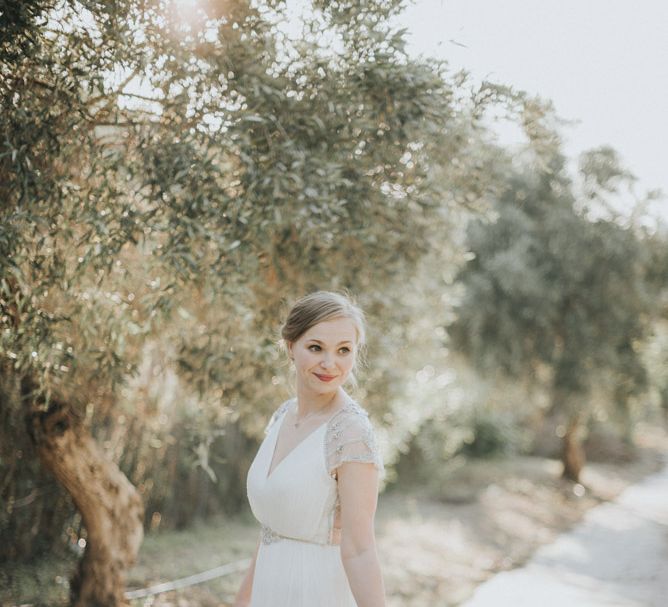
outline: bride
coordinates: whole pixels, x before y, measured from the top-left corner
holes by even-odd
[[[364,341],[364,316],[346,296],[320,290],[295,302],[282,329],[284,344],[296,371],[296,396],[285,402],[274,412],[266,429],[265,437],[248,472],[247,489],[250,506],[261,527],[260,539],[252,561],[235,599],[234,607],[385,607],[384,586],[375,543],[374,524],[379,481],[383,468],[367,412],[344,391],[343,384],[350,378]]]

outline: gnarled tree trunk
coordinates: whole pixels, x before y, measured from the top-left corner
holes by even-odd
[[[79,420],[65,404],[54,401],[46,411],[35,410],[28,417],[29,430],[42,463],[68,491],[81,515],[87,532],[87,542],[84,554],[71,583],[71,597],[73,607],[116,607],[124,604],[125,577],[127,569],[134,562],[143,538],[143,504],[136,489],[114,463],[107,459]]]
[[[580,421],[580,415],[574,414],[569,417],[562,441],[562,449],[563,477],[574,482],[579,482],[580,474],[585,462],[585,453],[582,444]]]
[[[566,389],[556,381],[552,388],[551,409],[552,413],[557,415],[559,420],[566,418],[563,434],[559,433],[561,440],[561,461],[563,466],[562,477],[575,482],[579,482],[580,473],[584,466],[586,457],[582,442],[583,417],[586,417],[581,400],[582,394]]]

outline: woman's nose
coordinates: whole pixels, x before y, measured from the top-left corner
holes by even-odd
[[[328,354],[324,354],[324,355],[321,361],[321,365],[325,368],[330,368],[333,364],[333,358],[332,356]]]

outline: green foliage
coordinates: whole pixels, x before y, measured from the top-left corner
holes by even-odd
[[[407,57],[402,33],[388,24],[402,3],[328,4],[306,22],[303,37],[290,41],[278,25],[285,7],[280,1],[256,8],[247,2],[211,3],[186,15],[173,11],[173,3],[63,1],[25,4],[2,39],[0,72],[0,356],[7,381],[29,376],[47,396],[55,395],[89,426],[101,445],[137,485],[147,504],[147,524],[157,512],[165,524],[182,524],[221,507],[232,511],[243,502],[245,468],[269,413],[287,393],[288,378],[275,344],[277,324],[290,300],[313,288],[348,288],[359,295],[372,320],[370,351],[380,353],[366,382],[369,409],[389,413],[402,396],[396,390],[414,370],[397,371],[397,352],[408,331],[401,323],[425,305],[403,290],[425,253],[437,245],[443,272],[453,274],[448,235],[461,220],[452,217],[474,203],[491,180],[485,170],[492,155],[470,117],[491,100],[468,98],[461,76],[450,78],[442,65]],[[14,399],[2,403],[14,420],[21,419],[29,403]],[[4,482],[3,501],[22,497],[18,485]],[[176,504],[182,494],[194,495],[192,510]],[[3,479],[15,474],[3,466]]]
[[[591,223],[580,217],[562,200],[552,186],[531,185],[518,179],[507,191],[499,206],[499,219],[493,224],[474,223],[468,235],[475,257],[462,276],[468,289],[460,318],[452,333],[481,361],[498,361],[509,373],[520,374],[533,361],[553,365],[562,383],[577,391],[585,387],[590,370],[609,368],[636,374],[638,382],[642,381],[641,373],[634,364],[631,343],[643,335],[642,315],[649,308],[642,279],[644,252],[634,234],[610,222]],[[474,301],[483,301],[483,310],[470,305]],[[564,188],[565,184],[554,183],[554,188]]]
[[[585,190],[590,197],[596,197],[601,190],[610,193],[617,193],[620,186],[628,182],[633,183],[636,179],[627,169],[623,167],[618,152],[609,146],[604,146],[588,151],[582,154],[579,160],[579,170],[584,178]]]
[[[2,131],[8,134],[2,159],[3,197],[7,202],[3,239],[3,274],[17,281],[3,286],[7,306],[15,299],[23,315],[18,329],[6,314],[3,351],[13,352],[16,370],[35,369],[47,384],[66,380],[60,370],[90,359],[91,349],[100,351],[96,372],[118,382],[133,363],[124,353],[128,340],[118,343],[124,330],[108,331],[110,317],[90,318],[91,302],[83,292],[92,284],[125,300],[124,278],[138,263],[149,273],[170,277],[152,295],[115,311],[121,325],[129,312],[144,318],[172,311],[174,290],[195,282],[208,302],[225,294],[240,300],[246,312],[257,307],[252,293],[244,292],[257,276],[288,283],[305,269],[304,284],[313,285],[337,266],[336,281],[359,289],[393,277],[428,247],[422,235],[429,224],[429,209],[437,204],[426,178],[435,141],[455,110],[447,103],[452,91],[435,66],[411,62],[368,32],[363,41],[377,51],[371,59],[346,46],[340,53],[325,52],[314,35],[278,52],[278,32],[260,11],[239,4],[212,23],[187,25],[160,4],[145,12],[137,2],[121,5],[128,18],[120,22],[119,13],[96,4],[60,3],[57,15],[35,22],[32,35],[41,36],[38,52],[14,66],[3,90]],[[79,334],[67,325],[75,318],[87,318],[88,346],[61,337]],[[349,261],[359,256],[375,258],[376,266],[362,270]],[[44,300],[57,301],[57,313],[46,313]],[[143,336],[150,328],[133,320],[134,332]],[[299,292],[303,286],[291,284],[290,292]],[[277,296],[268,311],[275,315]]]
[[[470,436],[470,430],[462,420],[453,415],[448,416],[447,422],[442,416],[439,415],[425,419],[410,437],[404,451],[395,466],[395,482],[400,488],[403,484],[414,485],[425,485],[429,487],[440,487],[449,467],[455,463],[455,457],[462,449],[466,441]]]
[[[471,437],[464,441],[461,452],[469,457],[482,458],[503,455],[516,448],[518,443],[517,432],[507,415],[496,414],[492,412],[476,411],[470,426]]]
[[[591,209],[587,204],[579,205],[558,153],[552,152],[537,166],[550,168],[538,170],[526,164],[509,172],[506,185],[496,204],[496,221],[473,221],[467,235],[473,257],[459,275],[465,290],[457,318],[449,330],[454,345],[484,372],[501,370],[505,375],[531,380],[550,391],[554,412],[588,414],[587,398],[603,382],[608,388],[608,400],[620,407],[648,388],[648,374],[641,353],[656,314],[656,281],[651,275],[657,271],[650,259],[650,235],[635,226],[625,227],[617,216],[593,218],[578,209]],[[621,179],[629,176],[619,168],[612,150],[593,151],[582,165],[587,190],[616,192]]]

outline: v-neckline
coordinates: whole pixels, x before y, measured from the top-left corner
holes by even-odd
[[[272,470],[272,466],[275,456],[281,429],[288,412],[289,408],[283,414],[277,425],[274,440],[274,444],[271,450],[271,455],[265,479],[266,482],[273,476],[276,471],[294,452],[323,427],[325,426],[346,407],[346,403],[327,419],[315,428],[297,443],[280,461],[276,463]]]

